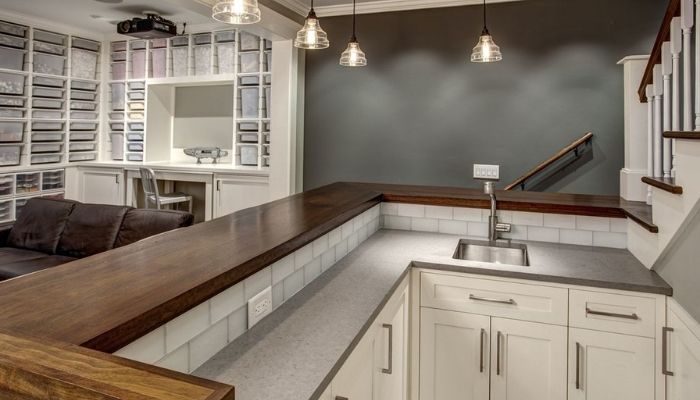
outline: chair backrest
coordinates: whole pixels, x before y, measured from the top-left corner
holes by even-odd
[[[159,198],[158,186],[155,174],[153,170],[149,168],[141,167],[139,169],[141,177],[142,185],[146,200],[146,207],[148,207],[148,200],[151,199],[157,203]]]

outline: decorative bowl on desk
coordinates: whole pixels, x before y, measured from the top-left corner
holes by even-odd
[[[184,149],[184,153],[189,156],[197,158],[197,164],[202,164],[201,160],[207,158],[211,158],[213,164],[216,164],[218,159],[224,157],[228,155],[227,151],[217,147],[197,147],[193,148],[188,148]]]

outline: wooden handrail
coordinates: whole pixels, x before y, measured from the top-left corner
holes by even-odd
[[[580,138],[563,148],[551,157],[538,165],[505,187],[505,190],[511,190],[523,184],[528,180],[562,158],[567,154],[575,150],[580,146],[588,142],[592,139],[593,135],[590,131]]]
[[[674,17],[680,16],[681,12],[681,0],[669,0],[669,2],[661,27],[659,31],[642,78],[638,92],[641,103],[647,103],[646,89],[647,85],[653,84],[653,72],[654,66],[661,63],[662,57],[661,51],[663,42],[670,40],[670,31],[671,23]]]

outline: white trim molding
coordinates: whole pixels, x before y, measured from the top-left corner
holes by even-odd
[[[482,0],[378,0],[376,1],[362,1],[357,3],[357,14],[364,14],[422,9],[450,7],[470,5],[482,5]],[[317,15],[321,17],[328,16],[335,16],[352,14],[352,3],[338,5],[322,6],[315,7]],[[276,0],[279,2],[291,8],[287,3],[299,3],[299,0]],[[488,3],[496,3],[518,1],[524,0],[488,0]]]

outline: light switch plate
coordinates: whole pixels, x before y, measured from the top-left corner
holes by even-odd
[[[498,165],[473,164],[473,175],[474,179],[495,180],[499,180],[499,165]]]
[[[271,285],[253,297],[248,302],[248,330],[272,312],[272,296]]]

